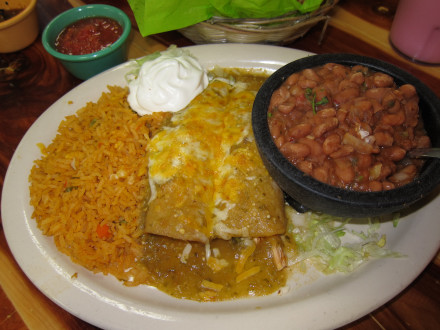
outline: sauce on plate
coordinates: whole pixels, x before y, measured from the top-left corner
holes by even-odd
[[[151,284],[167,294],[178,298],[199,301],[218,301],[273,294],[285,286],[289,273],[288,268],[278,270],[273,258],[274,249],[280,247],[294,251],[294,245],[282,241],[280,237],[261,238],[256,240],[249,240],[237,239],[227,240],[217,239],[210,242],[211,256],[206,259],[206,247],[203,243],[178,240],[162,236],[148,235],[144,237],[144,255],[140,261],[146,269],[150,277]],[[182,261],[186,245],[190,247],[185,260]],[[242,262],[244,254],[247,261]]]

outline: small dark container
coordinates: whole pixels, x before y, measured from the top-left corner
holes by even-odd
[[[440,182],[440,159],[427,159],[421,172],[414,181],[402,187],[387,191],[375,192],[362,192],[352,191],[325,184],[300,171],[285,158],[273,142],[269,129],[267,118],[267,112],[272,94],[290,75],[303,69],[317,67],[331,62],[348,66],[361,65],[392,76],[398,86],[408,83],[414,85],[420,98],[419,107],[421,117],[433,147],[440,147],[440,100],[428,87],[415,77],[391,64],[372,58],[350,54],[325,54],[306,57],[287,64],[271,75],[263,85],[257,95],[253,106],[252,117],[252,124],[257,146],[263,161],[270,174],[285,193],[288,201],[299,211],[311,210],[344,217],[367,217],[384,215],[403,210],[428,195]]]

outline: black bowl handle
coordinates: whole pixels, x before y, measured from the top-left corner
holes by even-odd
[[[310,211],[310,209],[297,201],[284,192],[283,191],[285,201],[298,212],[300,213],[304,213]]]

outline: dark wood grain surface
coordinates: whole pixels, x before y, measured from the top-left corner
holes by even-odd
[[[53,102],[82,82],[66,72],[58,62],[46,53],[39,38],[31,46],[19,52],[8,54],[0,54],[0,185],[2,190],[5,175],[11,158],[18,144],[28,128]],[[375,57],[395,64],[412,73],[425,83],[440,97],[439,67],[417,65],[399,56],[391,50],[383,46],[384,35],[375,34],[388,32],[398,0],[381,1],[367,0],[341,0],[334,13],[335,20],[328,26],[322,44],[317,44],[322,27],[318,25],[301,38],[286,46],[318,53],[347,52]],[[0,329],[95,329],[95,327],[79,319],[60,308],[41,293],[27,278],[16,263],[8,247],[2,227],[0,225]],[[378,309],[358,320],[341,328],[345,330],[378,329],[440,329],[440,260],[437,256],[412,284],[393,299]],[[184,46],[194,44],[177,32],[165,32],[140,41],[144,43],[133,54],[152,51],[174,44]],[[39,0],[37,5],[41,29],[57,14],[71,7],[76,1]],[[89,3],[110,3],[123,9],[130,16],[135,29],[136,23],[130,8],[125,0],[104,1],[85,1]],[[353,30],[340,27],[349,19],[353,19]],[[358,32],[370,28],[372,32],[362,38]],[[358,23],[359,30],[355,29]]]

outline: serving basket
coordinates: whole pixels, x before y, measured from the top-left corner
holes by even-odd
[[[321,41],[324,34],[330,18],[328,14],[331,9],[337,4],[339,0],[325,0],[317,10],[306,14],[300,14],[296,11],[287,13],[281,16],[273,18],[238,18],[212,17],[211,19],[177,30],[182,34],[196,44],[215,43],[249,43],[286,44],[291,42],[307,33],[314,26],[320,22],[324,22],[319,42]]]

